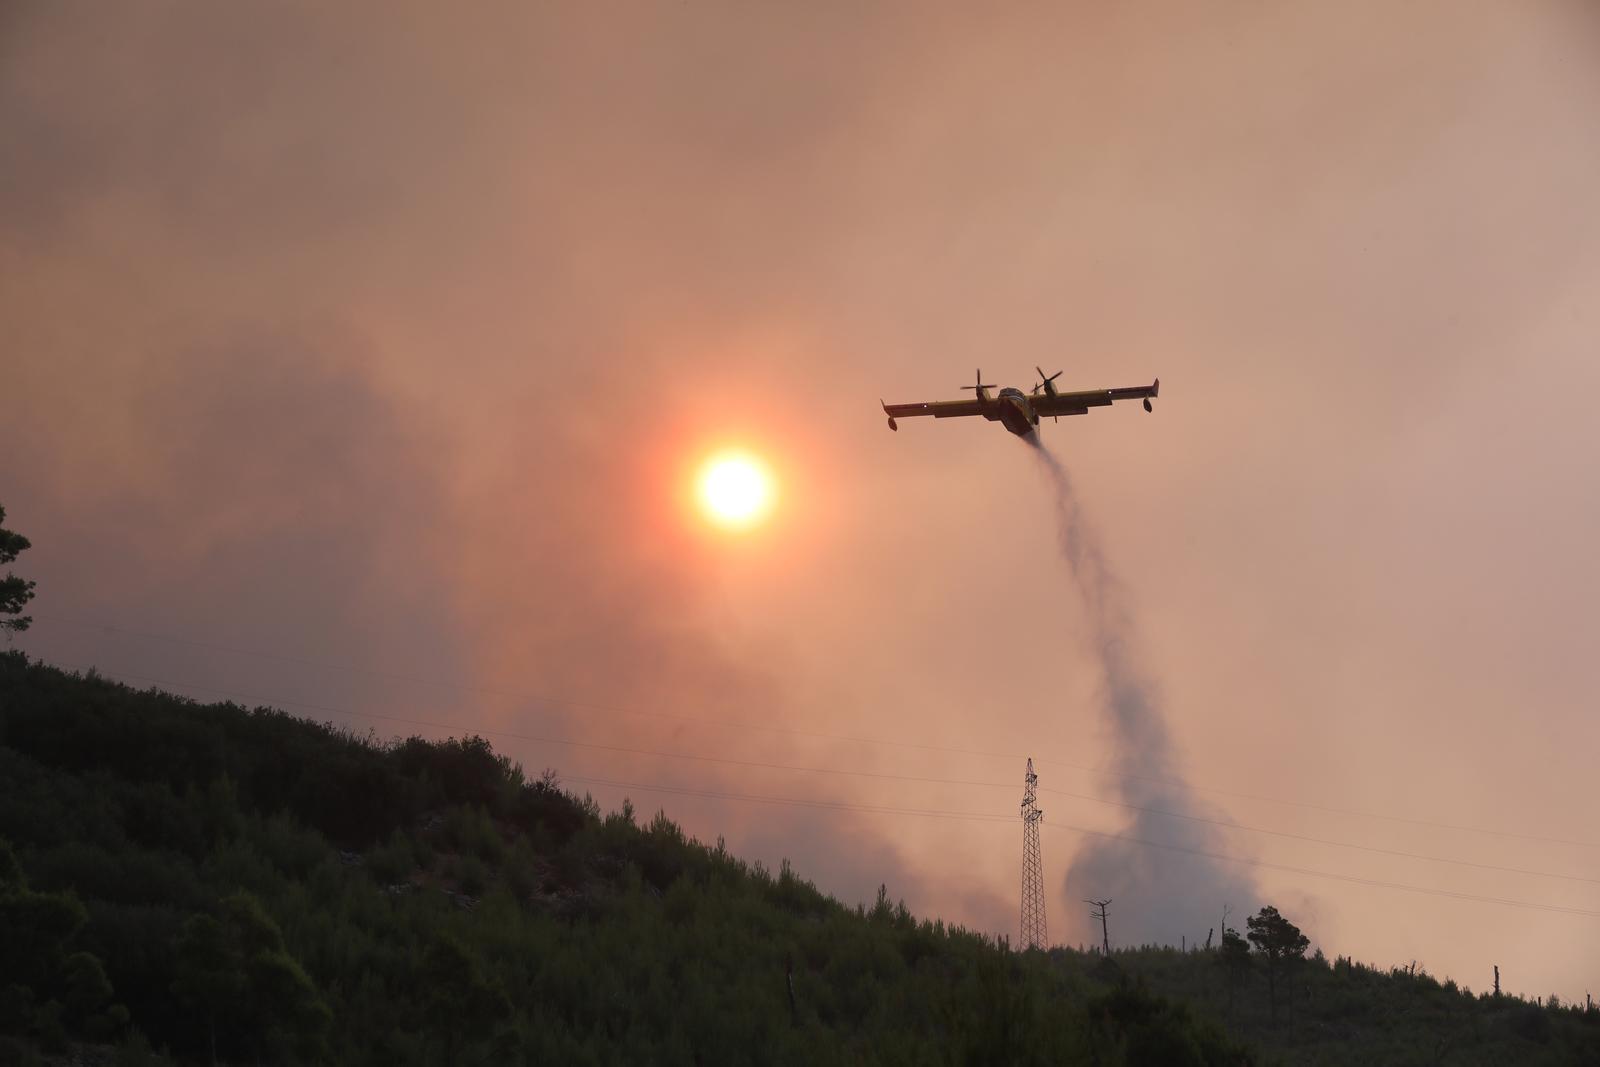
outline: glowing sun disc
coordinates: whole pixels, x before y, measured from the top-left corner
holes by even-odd
[[[763,516],[771,503],[772,489],[770,478],[760,464],[749,457],[741,455],[724,455],[712,459],[703,470],[699,483],[700,497],[709,517],[725,526],[742,526],[751,524]]]

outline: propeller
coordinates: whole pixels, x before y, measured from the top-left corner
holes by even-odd
[[[1033,393],[1037,394],[1042,390],[1048,396],[1055,396],[1056,392],[1052,383],[1065,371],[1059,371],[1052,375],[1045,375],[1041,367],[1036,365],[1036,369],[1042,381],[1034,387]],[[1054,421],[1059,421],[1059,416],[1053,416]]]
[[[976,384],[973,386],[963,386],[961,390],[972,390],[981,393],[982,390],[996,388],[991,384],[982,383],[981,378],[981,368],[976,373]]]

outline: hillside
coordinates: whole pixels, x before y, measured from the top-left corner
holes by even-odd
[[[1309,960],[1289,977],[1281,1025],[1269,1025],[1261,971],[1252,958],[1225,968],[1218,952],[1141,949],[1104,958],[1070,951],[1016,953],[982,935],[914,917],[882,892],[872,908],[842,906],[783,865],[776,873],[689,839],[662,814],[641,824],[630,807],[607,816],[547,778],[531,780],[479,738],[383,743],[265,709],[210,705],[61,672],[7,653],[0,667],[0,1064],[61,1061],[65,1052],[109,1063],[995,1063],[1504,1062],[1600,1062],[1600,1014],[1469,995],[1428,978]]]

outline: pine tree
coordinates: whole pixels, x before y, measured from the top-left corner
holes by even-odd
[[[1293,961],[1302,959],[1310,941],[1296,926],[1280,915],[1276,908],[1266,905],[1256,916],[1247,918],[1248,938],[1266,958],[1269,983],[1269,998],[1272,1022],[1276,1024],[1276,983],[1279,973]]]
[[[31,623],[31,617],[21,615],[22,609],[33,596],[34,582],[17,577],[8,571],[0,581],[0,616],[13,616],[9,618],[0,618],[0,630],[8,635],[27,630]],[[3,528],[5,510],[0,506],[0,564],[8,564],[14,561],[21,552],[31,547],[31,543],[26,537]]]

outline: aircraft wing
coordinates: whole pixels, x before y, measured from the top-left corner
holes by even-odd
[[[1040,417],[1085,414],[1091,407],[1108,406],[1117,400],[1151,398],[1158,396],[1159,384],[1158,380],[1149,386],[1058,393],[1054,395],[1035,395],[1029,398],[1034,410]]]
[[[930,415],[939,418],[983,415],[988,405],[974,399],[889,405],[883,404],[884,411],[892,418],[898,418]]]

